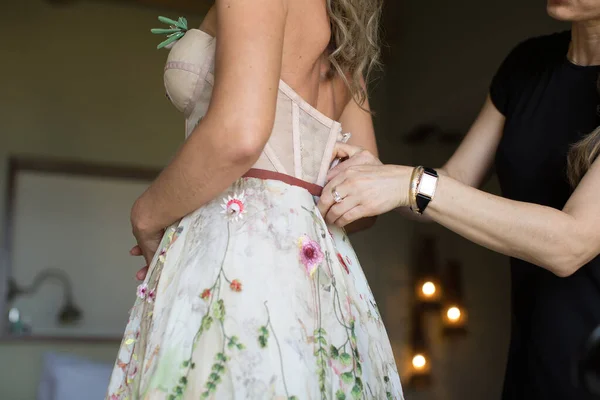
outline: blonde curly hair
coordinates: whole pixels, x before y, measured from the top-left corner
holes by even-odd
[[[383,0],[327,0],[327,7],[331,25],[331,50],[329,58],[333,68],[342,79],[349,89],[355,101],[362,106],[367,98],[366,88],[363,84],[363,79],[368,82],[369,77],[374,68],[380,65],[380,20]]]
[[[568,154],[567,176],[570,184],[574,188],[578,185],[583,177],[600,154],[600,126],[585,136],[578,142],[572,146]],[[596,86],[600,95],[600,75],[599,75]]]

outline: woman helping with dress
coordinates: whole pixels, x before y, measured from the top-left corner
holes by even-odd
[[[143,255],[149,267],[137,274],[142,280],[111,378],[107,399],[265,399],[404,398],[389,339],[362,270],[343,230],[325,225],[313,199],[321,193],[336,142],[345,138],[341,130],[353,132],[351,143],[377,151],[363,78],[378,59],[377,34],[381,2],[372,0],[340,0],[296,2],[284,0],[218,0],[199,29],[186,30],[171,47],[165,70],[166,94],[186,118],[186,141],[176,156],[132,208],[132,224],[137,243],[131,254]]]
[[[530,39],[520,44],[508,55],[492,81],[489,96],[479,116],[450,160],[440,169],[384,165],[374,156],[356,146],[338,144],[337,155],[350,158],[331,171],[319,207],[328,222],[343,226],[355,219],[396,209],[422,220],[432,220],[476,243],[511,257],[511,284],[512,313],[511,341],[502,399],[578,400],[595,398],[584,391],[574,378],[573,369],[589,335],[600,322],[600,159],[600,129],[598,88],[600,68],[600,0],[548,0],[547,10],[552,17],[573,23],[571,31]],[[488,174],[494,159],[503,197],[489,194],[477,189]]]

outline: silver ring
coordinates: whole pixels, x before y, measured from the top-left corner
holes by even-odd
[[[333,198],[336,204],[337,203],[341,203],[343,200],[343,199],[337,191],[338,190],[334,190],[333,194]]]

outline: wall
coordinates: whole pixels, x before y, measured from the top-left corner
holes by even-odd
[[[174,12],[117,5],[111,2],[76,2],[66,7],[53,7],[41,0],[0,1],[0,35],[3,39],[0,60],[0,187],[3,191],[5,186],[7,154],[28,154],[111,163],[121,163],[154,167],[162,167],[173,154],[184,135],[183,120],[165,97],[162,74],[166,52],[155,50],[161,39],[149,33],[150,28],[160,26],[157,15],[177,16]],[[42,354],[48,350],[67,351],[105,361],[114,360],[118,344],[32,343],[2,342],[0,348],[0,400],[34,400]],[[191,24],[198,25],[201,18],[189,18]],[[123,251],[127,252],[131,243],[123,243]],[[122,274],[135,274],[133,269]]]
[[[113,3],[78,2],[63,8],[54,8],[39,0],[0,2],[0,37],[4,38],[0,73],[0,187],[4,187],[5,161],[8,154],[25,153],[107,162],[161,166],[167,162],[182,138],[184,124],[165,98],[161,77],[165,53],[154,50],[159,39],[149,33],[149,28],[159,26],[156,17],[161,11],[118,6]],[[388,161],[440,165],[453,148],[434,144],[408,149],[399,138],[419,122],[437,122],[445,127],[465,131],[481,103],[494,70],[508,50],[522,38],[560,28],[545,15],[543,2],[532,3],[513,0],[497,3],[473,1],[432,3],[406,0],[390,2],[394,17],[385,79],[380,82],[373,100],[383,159]],[[440,340],[435,325],[430,329],[434,358],[434,385],[428,390],[417,392],[407,387],[407,398],[421,400],[498,399],[504,365],[509,321],[507,262],[504,258],[477,247],[432,225],[417,226],[393,214],[380,217],[375,228],[353,239],[381,308],[400,361],[409,324],[407,304],[412,293],[409,283],[408,266],[412,238],[415,233],[431,232],[441,237],[440,252],[443,257],[458,257],[464,264],[465,287],[470,315],[470,335],[455,344]],[[33,400],[42,352],[52,349],[72,352],[102,360],[113,360],[117,344],[94,344],[12,343],[0,343],[0,398],[8,400]]]

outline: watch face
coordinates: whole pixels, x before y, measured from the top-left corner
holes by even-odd
[[[422,177],[419,185],[418,192],[423,195],[428,196],[430,199],[434,195],[438,178],[434,176],[424,173]]]

